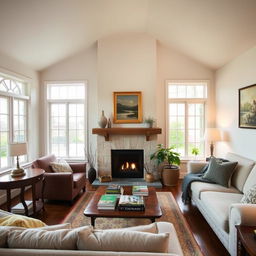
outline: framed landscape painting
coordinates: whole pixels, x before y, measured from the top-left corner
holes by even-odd
[[[242,128],[247,128],[256,129],[256,84],[254,85],[253,85],[242,88],[239,89],[239,127]]]
[[[141,92],[114,92],[113,94],[114,108],[114,115],[113,122],[116,123],[121,123],[125,124],[126,123],[141,123],[142,121],[142,97]]]

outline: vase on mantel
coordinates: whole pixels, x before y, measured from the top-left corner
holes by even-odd
[[[104,114],[104,110],[102,110],[102,114],[100,119],[98,123],[101,128],[105,128],[107,124],[108,121]]]

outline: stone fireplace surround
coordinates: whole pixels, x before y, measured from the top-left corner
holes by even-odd
[[[154,152],[156,149],[157,143],[156,136],[152,136],[150,141],[146,141],[145,136],[141,135],[116,135],[111,137],[110,141],[105,141],[105,138],[102,136],[97,136],[97,157],[98,171],[98,175],[111,175],[111,149],[143,149],[144,151],[144,163],[150,164],[150,154]]]

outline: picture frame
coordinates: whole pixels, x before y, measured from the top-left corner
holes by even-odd
[[[141,123],[142,121],[142,93],[139,91],[134,91],[132,92],[113,92],[113,98],[114,110],[113,123],[118,124],[137,123]]]
[[[256,84],[252,84],[254,85],[247,86],[239,89],[239,128],[256,129]]]

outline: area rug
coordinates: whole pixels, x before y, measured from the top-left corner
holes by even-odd
[[[174,226],[176,230],[184,255],[185,256],[203,256],[198,245],[195,240],[190,230],[188,225],[179,208],[171,192],[157,192],[157,196],[163,213],[163,216],[156,221],[162,221],[171,222]],[[79,199],[78,203],[75,204],[71,211],[67,216],[62,222],[71,223],[73,227],[79,227],[85,225],[90,225],[90,218],[84,216],[83,212],[94,192],[87,192]],[[101,229],[118,228],[134,226],[140,225],[147,224],[151,223],[150,220],[144,219],[140,219],[106,218],[97,218],[95,223],[95,227]]]

